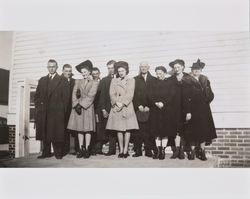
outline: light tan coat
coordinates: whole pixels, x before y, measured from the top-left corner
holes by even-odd
[[[97,81],[92,80],[88,79],[82,79],[80,80],[76,80],[72,95],[72,107],[75,107],[78,103],[83,107],[81,115],[78,115],[75,110],[75,109],[72,108],[68,124],[68,129],[82,132],[88,132],[92,131],[95,132],[96,128],[95,115],[93,102],[96,94],[99,82]],[[76,95],[77,89],[80,89],[81,97],[77,100]]]
[[[128,78],[127,75],[124,79],[118,78],[112,79],[110,87],[110,96],[112,108],[111,109],[107,124],[106,129],[111,130],[120,131],[122,132],[131,130],[135,129],[139,129],[138,124],[135,113],[132,101],[134,94],[135,85],[135,81],[134,78]],[[118,108],[115,104],[117,103],[115,102],[120,102],[124,104],[125,106],[120,111]]]

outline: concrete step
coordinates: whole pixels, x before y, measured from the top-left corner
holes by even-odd
[[[0,167],[29,167],[34,168],[32,167],[45,168],[58,168],[56,167],[65,168],[209,168],[218,167],[218,158],[214,157],[208,157],[208,161],[203,161],[196,159],[191,161],[186,159],[182,160],[176,159],[170,159],[171,154],[166,154],[166,158],[163,160],[155,160],[151,158],[145,157],[144,156],[135,158],[130,155],[127,159],[121,159],[117,157],[117,155],[106,157],[108,156],[100,155],[92,156],[88,159],[77,159],[74,155],[69,155],[65,156],[62,160],[58,160],[54,157],[43,159],[37,159],[38,154],[33,154],[28,157],[26,157],[11,159],[0,160]]]

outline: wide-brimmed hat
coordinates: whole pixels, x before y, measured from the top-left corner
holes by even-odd
[[[172,69],[173,68],[175,64],[179,64],[185,67],[185,63],[184,60],[181,59],[177,59],[169,63],[169,65]]]
[[[89,60],[87,60],[79,64],[75,67],[77,71],[81,73],[81,69],[85,68],[91,72],[93,68],[93,65],[91,61]]]
[[[205,65],[205,63],[201,62],[199,58],[196,63],[195,61],[192,65],[191,69],[203,69]]]

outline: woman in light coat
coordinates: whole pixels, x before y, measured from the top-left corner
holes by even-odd
[[[118,77],[111,80],[110,91],[111,105],[112,105],[109,117],[107,122],[106,129],[109,130],[113,130],[117,132],[119,146],[120,152],[118,156],[120,158],[126,158],[129,156],[128,151],[128,147],[130,138],[130,134],[131,130],[135,130],[139,129],[137,120],[132,101],[134,93],[135,86],[135,82],[134,78],[129,78],[128,76],[129,70],[128,63],[123,61],[118,61],[120,62],[115,63],[115,67],[118,71]]]
[[[95,132],[96,128],[95,115],[93,102],[97,91],[98,85],[98,81],[91,80],[91,75],[92,63],[88,60],[76,66],[76,69],[81,73],[84,79],[76,80],[72,95],[72,109],[67,128],[78,132],[78,137],[81,148],[77,155],[77,158],[82,158],[80,157],[89,158],[90,156],[90,147],[89,147],[91,139],[91,134]]]

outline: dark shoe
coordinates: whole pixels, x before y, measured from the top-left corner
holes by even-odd
[[[157,147],[157,153],[155,150],[153,157],[153,159],[159,159],[160,156],[162,152],[162,147]]]
[[[176,159],[179,155],[179,147],[172,147],[173,155],[169,158],[172,159]]]
[[[142,156],[142,151],[141,150],[138,150],[135,152],[136,153],[131,156],[133,157],[138,157]]]
[[[127,158],[129,155],[128,151],[127,153],[123,154],[123,158]]]
[[[159,160],[164,160],[165,158],[165,147],[161,147],[161,152],[159,156]]]
[[[200,160],[205,161],[207,160],[206,154],[204,148],[201,153],[201,155]]]
[[[96,151],[96,154],[100,155],[104,155],[105,154],[101,151]]]
[[[62,159],[62,156],[55,156],[57,160],[58,159]]]
[[[87,151],[86,149],[84,156],[83,154],[83,158],[88,159],[89,158],[91,154],[90,149],[90,147],[88,147]]]
[[[37,157],[38,159],[42,159],[49,158],[55,155],[53,154],[55,153],[51,153],[49,154],[43,154]]]
[[[185,156],[183,148],[181,147],[179,151],[179,153],[178,158],[181,159],[185,159]]]
[[[191,150],[193,151],[187,153],[187,156],[188,160],[195,160],[195,150]]]
[[[151,150],[145,150],[145,156],[148,157],[153,157],[153,154]]]
[[[119,153],[118,156],[118,158],[123,158],[124,156],[124,154],[123,153]]]
[[[199,147],[198,146],[195,150],[195,152],[196,158],[200,159],[201,157],[202,149]]]
[[[76,156],[77,158],[81,158],[84,157],[85,152],[85,148],[82,146],[80,150],[77,152]]]
[[[111,156],[116,154],[117,153],[113,152],[108,151],[110,152],[103,154],[106,156]]]
[[[68,154],[73,155],[75,155],[73,156],[77,155],[77,152],[72,152]]]

